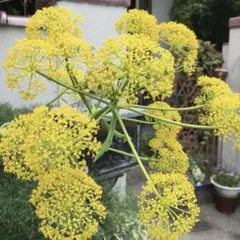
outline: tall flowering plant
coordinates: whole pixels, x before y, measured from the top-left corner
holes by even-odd
[[[30,101],[46,90],[46,82],[57,84],[61,89],[60,94],[47,105],[35,108],[32,113],[20,116],[1,128],[0,154],[3,158],[4,170],[15,175],[22,180],[35,180],[38,184],[31,194],[30,201],[36,208],[36,213],[41,222],[40,229],[47,239],[90,239],[98,230],[99,223],[103,222],[107,211],[101,202],[102,188],[85,172],[86,160],[90,158],[96,162],[104,153],[109,151],[134,157],[147,181],[139,199],[139,219],[145,225],[150,236],[154,239],[174,240],[190,231],[198,220],[199,212],[193,187],[186,177],[188,166],[188,159],[176,137],[182,127],[215,130],[216,135],[223,136],[227,139],[236,139],[236,147],[239,148],[240,130],[238,111],[239,95],[232,92],[227,84],[218,79],[205,76],[199,78],[200,96],[195,100],[196,105],[185,108],[173,108],[164,101],[173,93],[175,73],[181,70],[190,75],[194,70],[198,49],[198,42],[194,33],[183,25],[172,22],[158,25],[155,17],[142,10],[132,10],[122,15],[116,23],[116,30],[120,36],[108,38],[97,50],[83,40],[80,26],[82,21],[81,17],[64,8],[50,7],[37,12],[28,22],[26,29],[26,38],[18,42],[10,51],[4,66],[7,74],[6,81],[9,88],[18,90],[21,97]],[[155,136],[149,143],[153,153],[153,158],[140,157],[125,126],[125,121],[151,125],[155,130]],[[66,95],[80,99],[87,110],[83,113],[71,106],[65,105],[49,109],[49,105]],[[200,120],[202,125],[194,125],[181,122],[179,111],[200,110],[202,114]],[[132,153],[118,149],[114,149],[111,145],[113,138],[120,138],[127,141]],[[123,118],[120,113],[122,109],[144,115],[146,120]],[[138,105],[138,98],[142,94],[154,102],[148,106]],[[106,129],[107,137],[101,144],[96,137],[100,127]],[[150,175],[142,162],[147,161],[150,167]],[[111,116],[111,120],[106,122],[106,115]]]

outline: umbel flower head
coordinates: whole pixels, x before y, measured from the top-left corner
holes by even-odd
[[[81,16],[72,12],[73,11],[61,7],[56,6],[52,7],[44,8],[42,10],[38,10],[28,21],[26,28],[26,37],[30,39],[41,39],[48,40],[52,38],[52,40],[61,35],[67,32],[76,37],[81,37],[82,33],[80,27],[80,25],[83,21]]]
[[[151,147],[153,154],[156,159],[159,159],[159,161],[150,161],[149,163],[150,167],[154,172],[169,173],[175,173],[186,174],[187,171],[189,167],[188,157],[184,151],[182,145],[177,141],[176,137],[175,137],[168,133],[160,132],[162,131],[158,131],[157,130],[156,135],[153,139],[150,140],[149,145]]]
[[[217,98],[223,98],[226,96],[232,96],[233,94],[232,90],[230,88],[227,83],[226,83],[220,79],[212,77],[204,76],[200,76],[197,81],[200,91],[199,95],[198,96],[195,100],[195,103],[198,105],[207,104],[212,100],[216,99]]]
[[[158,173],[150,175],[150,179],[144,187],[140,197],[139,208],[140,208],[139,215],[140,221],[145,225],[150,236],[155,240],[175,240],[182,236],[190,231],[196,222],[198,222],[199,210],[194,192],[194,188],[184,175],[178,174],[165,174]],[[158,195],[155,190],[159,191]]]
[[[120,34],[142,34],[149,38],[151,40],[155,42],[158,42],[159,38],[159,27],[157,23],[157,20],[155,16],[149,14],[147,11],[135,9],[133,9],[123,14],[116,23],[115,25],[116,31]]]
[[[105,207],[100,203],[102,192],[101,187],[81,169],[75,169],[67,167],[63,167],[62,170],[56,169],[45,175],[41,178],[37,187],[31,194],[30,202],[36,207],[36,213],[41,221],[40,230],[47,239],[53,240],[57,239],[66,240],[89,240],[98,230],[98,224],[103,221],[106,215]]]
[[[240,95],[231,91],[231,90],[227,84],[221,80],[216,78],[211,78],[204,76],[206,77],[199,77],[198,81],[200,88],[200,93],[195,102],[198,104],[204,104],[206,105],[203,112],[200,116],[200,123],[210,125],[215,127],[214,131],[216,135],[222,137],[224,141],[234,141],[234,146],[240,150],[240,118],[239,114],[240,104]]]
[[[58,80],[59,82],[66,83],[70,86],[74,85],[70,78],[74,78],[75,84],[78,87],[82,89],[86,88],[85,76],[86,68],[92,58],[92,47],[80,39],[74,38],[68,34],[64,34],[56,40],[54,45],[50,42],[39,40],[29,40],[19,41],[14,47],[10,49],[7,60],[5,62],[4,67],[7,74],[6,79],[8,87],[12,89],[17,89],[21,97],[26,100],[33,100],[38,95],[46,91],[46,81],[40,76],[38,72],[44,73],[49,77]]]
[[[185,25],[173,22],[167,22],[169,23],[164,23],[160,24],[160,41],[168,46],[170,51],[172,52],[175,57],[176,62],[175,60],[176,69],[179,71],[183,71],[190,74],[194,71],[198,52],[198,42],[195,33],[185,26]]]
[[[4,171],[15,174],[19,178],[26,180],[36,180],[41,176],[52,169],[61,169],[62,166],[83,167],[87,156],[93,158],[100,147],[100,142],[98,142],[95,136],[97,132],[98,128],[95,121],[84,115],[74,108],[66,105],[64,105],[59,108],[54,108],[50,110],[44,106],[38,107],[34,109],[33,113],[21,115],[12,122],[4,131],[4,136],[1,140],[0,147],[0,154],[3,159]]]
[[[142,35],[133,34],[135,35],[123,35],[119,37],[113,37],[104,42],[103,46],[96,52],[92,65],[89,69],[87,78],[88,88],[97,94],[103,97],[113,99],[117,96],[118,99],[130,103],[136,103],[138,100],[138,95],[142,92],[147,91],[150,97],[154,99],[160,97],[164,98],[172,94],[174,75],[174,60],[170,52],[158,46],[158,44],[149,40],[150,39]]]
[[[9,51],[7,60],[5,61],[4,68],[6,72],[6,78],[7,86],[11,89],[17,89],[21,97],[26,100],[32,100],[39,94],[43,93],[46,89],[46,83],[36,72],[46,68],[46,63],[50,61],[56,54],[56,49],[50,44],[41,40],[24,40],[22,41],[18,41],[16,45]]]
[[[52,45],[56,48],[56,53],[48,63],[45,70],[47,75],[52,78],[57,80],[62,83],[66,84],[69,86],[81,89],[85,89],[87,87],[86,80],[86,70],[88,66],[92,60],[93,54],[92,50],[94,50],[92,46],[88,44],[82,39],[73,37],[70,33],[65,33],[58,37]]]
[[[93,47],[85,42],[81,38],[81,32],[79,24],[81,22],[81,18],[69,10],[59,7],[50,7],[38,11],[34,16],[29,19],[26,30],[26,39],[17,43],[9,52],[8,57],[5,63],[4,67],[7,73],[7,85],[12,89],[17,89],[21,97],[25,100],[32,100],[38,95],[42,93],[46,90],[46,83],[39,73],[40,72],[48,76],[49,77],[72,86],[74,85],[82,89],[86,88],[85,75],[87,67],[92,58],[92,53]]]

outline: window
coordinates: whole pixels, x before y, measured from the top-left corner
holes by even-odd
[[[10,15],[24,16],[33,15],[37,9],[41,9],[41,8],[55,4],[56,1],[54,0],[0,0],[0,11],[3,11]]]
[[[152,11],[152,0],[131,0],[131,4],[129,8],[130,9],[135,9],[133,8],[142,9],[148,11],[150,14]]]

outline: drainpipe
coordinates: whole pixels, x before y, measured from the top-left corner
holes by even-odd
[[[28,19],[27,17],[17,16],[9,15],[5,12],[4,11],[0,11],[0,25],[14,26],[19,27],[26,27],[26,26]]]

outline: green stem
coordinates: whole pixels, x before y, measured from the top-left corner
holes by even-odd
[[[189,215],[192,215],[190,213],[184,210],[174,206],[171,206],[171,208],[173,208],[177,210],[185,213]]]
[[[171,208],[170,206],[169,209],[168,209],[171,216],[172,216],[172,214],[176,217],[172,219],[174,220],[179,218],[179,217]]]
[[[7,122],[3,124],[0,126],[0,129],[5,127],[9,125],[10,125],[11,122]]]
[[[122,117],[122,120],[127,121],[134,122],[142,124],[151,125],[155,125],[158,123],[156,122],[152,122],[141,120],[136,119],[132,118],[130,118]]]
[[[118,121],[120,125],[128,143],[130,148],[131,148],[133,155],[136,160],[137,161],[140,168],[147,180],[147,181],[151,182],[151,180],[140,158],[132,142],[125,126],[117,110],[113,106],[112,110]],[[160,200],[163,197],[160,194],[157,190],[155,186],[153,186],[153,189],[156,195]]]
[[[94,159],[94,161],[97,161],[107,150],[108,152],[109,147],[111,146],[114,134],[114,131],[116,127],[117,121],[116,117],[114,116],[113,116],[107,136],[104,142],[101,147],[101,148]]]
[[[90,114],[92,115],[93,111],[92,113],[92,107],[90,103],[89,103],[87,99],[83,93],[78,92],[79,95],[83,102],[87,108]],[[74,87],[77,85],[77,81],[75,77],[72,75],[70,70],[69,65],[68,59],[66,59],[66,68],[69,76],[71,80]]]
[[[95,118],[97,122],[98,121],[101,120],[104,116],[110,112],[110,111],[109,107],[107,107],[103,109],[105,111],[103,111],[99,114],[97,118]]]
[[[158,123],[156,122],[151,122],[137,119],[133,118],[131,118],[121,117],[122,120],[132,122],[143,124],[150,125],[155,125]],[[104,116],[107,118],[112,118],[109,116]]]
[[[143,112],[130,108],[124,108],[130,111],[135,112],[139,114],[147,116],[161,121],[162,122],[168,123],[174,125],[184,127],[197,129],[212,130],[216,128],[213,126],[198,125],[183,123],[175,121],[160,117],[147,113],[143,111]]]
[[[57,80],[52,78],[41,72],[37,71],[35,72],[42,76],[46,78],[50,81],[55,83],[61,86],[73,91],[74,92],[81,93],[85,95],[86,96],[90,97],[99,101],[103,103],[108,104],[109,102],[102,99],[96,96],[95,95],[88,92],[83,91],[75,88]]]
[[[110,125],[102,119],[100,120],[100,124],[104,129],[109,130],[110,129]],[[116,130],[114,132],[114,136],[116,136],[118,138],[125,139],[125,135]]]
[[[105,107],[100,109],[92,114],[92,118],[97,119],[102,113],[106,111],[106,109],[110,109],[109,108],[108,106]]]
[[[135,158],[135,156],[133,154],[129,153],[127,153],[127,152],[112,148],[107,149],[112,152],[116,153],[130,157]],[[141,157],[139,156],[140,159],[144,161],[160,161],[157,159],[149,158],[145,157]]]
[[[168,111],[189,111],[201,109],[207,106],[205,105],[200,105],[191,107],[181,108],[168,108],[152,107],[140,105],[127,105],[122,107],[130,107],[142,109],[153,110]]]
[[[0,126],[0,137],[3,137],[4,136],[3,132],[5,127],[9,125],[10,125],[11,122],[6,122],[8,123],[4,123],[4,124]]]
[[[48,106],[48,107],[56,101],[63,95],[68,91],[66,90],[64,91],[63,91],[56,97],[52,100],[45,105]]]
[[[59,81],[52,78],[51,78],[45,74],[38,71],[37,72],[38,74],[57,84],[73,91],[78,93],[79,92],[96,100],[105,104],[109,104],[110,103],[94,95],[87,92],[82,91],[74,88],[64,83],[60,82]],[[108,130],[109,128],[109,124],[102,119],[100,123],[103,128]],[[114,135],[119,138],[125,139],[125,136],[119,132],[115,130]]]
[[[126,128],[125,127],[125,126],[117,110],[113,108],[113,110],[112,108],[114,114],[118,120],[119,123],[125,136],[129,146],[130,147],[134,157],[138,163],[141,170],[148,181],[151,181],[149,176],[139,156],[131,140]]]

